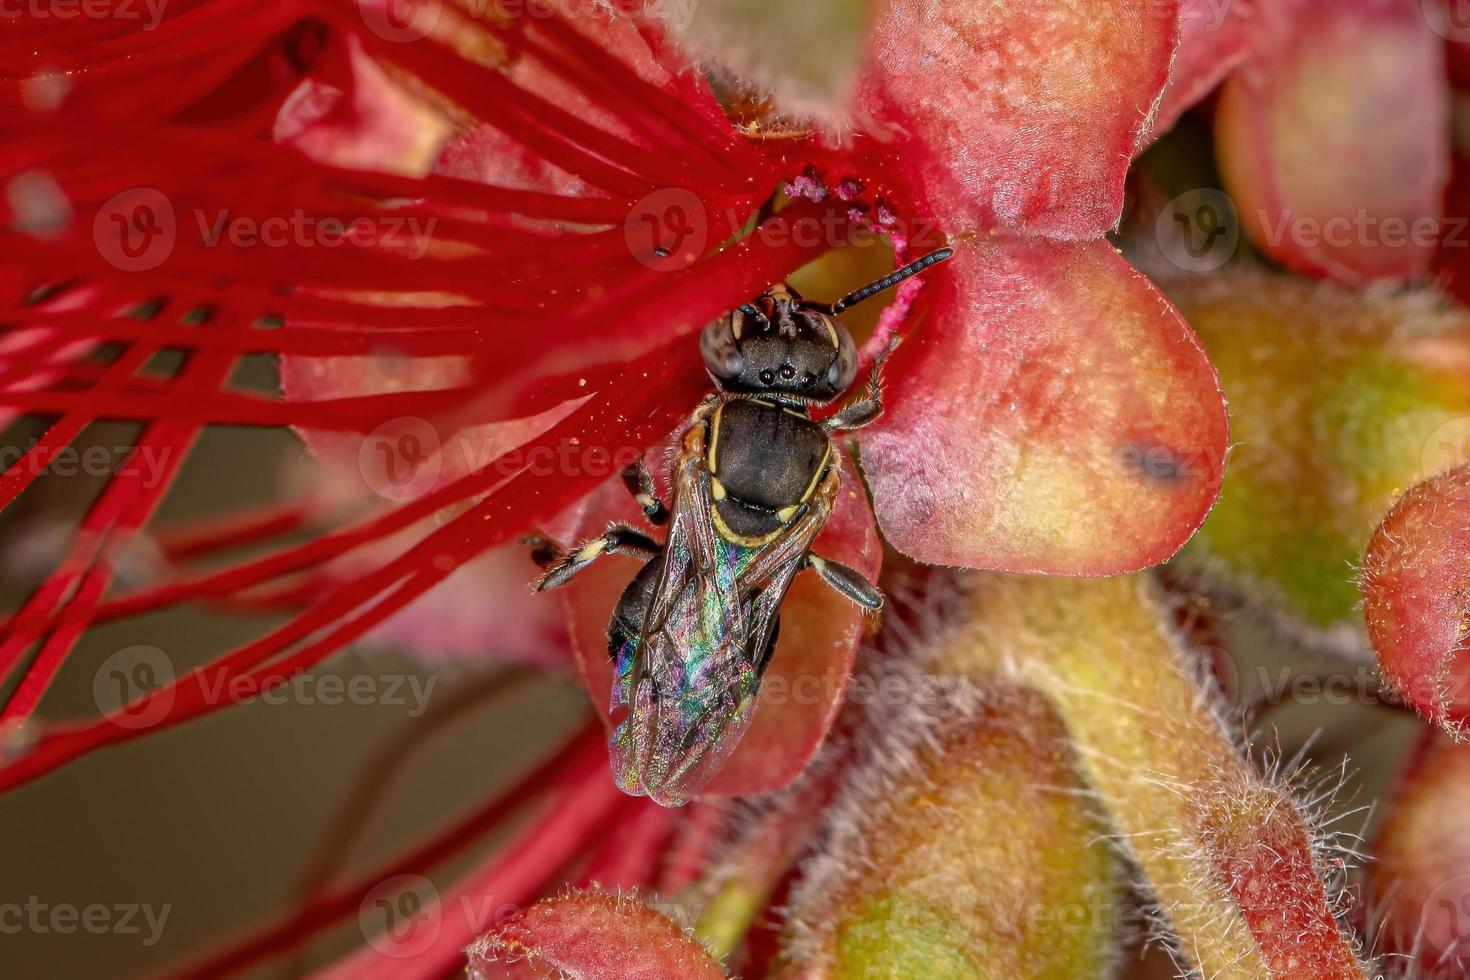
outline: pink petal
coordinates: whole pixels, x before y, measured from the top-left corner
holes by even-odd
[[[524,466],[557,465],[554,458],[502,456],[539,436],[574,412],[583,402],[574,399],[527,418],[458,427],[449,419],[405,416],[390,420],[366,433],[301,429],[296,430],[318,461],[358,481],[362,491],[390,500],[412,500],[494,463],[507,479]],[[281,383],[286,400],[308,401],[360,397],[387,392],[444,390],[474,383],[474,361],[467,357],[310,357],[285,355],[279,359]]]
[[[525,966],[516,976],[562,976],[632,980],[724,980],[726,973],[689,932],[639,900],[590,891],[576,892],[537,903],[477,941],[469,950],[471,976],[498,976],[502,964]]]
[[[881,139],[891,139],[900,159],[911,162],[910,183],[920,191],[919,213],[956,232],[1010,227],[1068,239],[1091,238],[1115,224],[1121,214],[1124,175],[1166,81],[1177,41],[1176,0],[1098,0],[1037,4],[992,0],[894,0],[879,18],[866,72],[860,84],[859,110],[873,121],[869,128]]]
[[[1351,282],[1376,279],[1402,279],[1424,275],[1433,253],[1448,167],[1448,90],[1442,40],[1430,30],[1419,4],[1384,0],[1345,0],[1326,4],[1300,0],[1282,0],[1262,8],[1261,44],[1255,57],[1225,84],[1218,107],[1215,129],[1221,170],[1248,234],[1270,257],[1299,272]]]
[[[528,594],[528,586],[539,574],[524,545],[512,544],[493,548],[464,565],[426,594],[376,627],[355,644],[356,649],[396,651],[422,662],[439,665],[483,666],[513,663],[562,670],[570,669],[569,641],[563,608],[552,596]],[[382,555],[353,553],[350,576],[379,566],[384,559]]]
[[[420,177],[429,171],[451,129],[445,117],[391,81],[354,40],[349,38],[353,90],[349,93],[313,78],[302,82],[286,101],[276,119],[273,136],[277,142],[295,147],[315,160],[347,168],[396,172]]]
[[[800,775],[820,745],[840,705],[864,624],[862,613],[809,572],[799,574],[782,608],[780,636],[763,684],[751,729],[705,792],[717,795],[739,795],[776,790]],[[614,605],[638,568],[636,561],[612,556],[585,570],[565,588],[574,647],[594,704],[607,721],[613,668],[606,649],[606,630]],[[844,453],[839,455],[843,484],[830,521],[816,540],[816,552],[847,564],[875,581],[881,562],[881,547],[862,482]],[[641,525],[641,515],[617,479],[597,491],[588,508],[576,540],[600,533],[612,519]],[[651,466],[663,455],[651,452]]]
[[[1364,560],[1362,585],[1367,626],[1384,675],[1397,691],[1432,721],[1458,732],[1470,718],[1470,661],[1466,657],[1466,617],[1470,610],[1470,468],[1462,467],[1441,474],[1413,487],[1394,505],[1370,540]]]
[[[955,257],[927,283],[917,305],[930,307],[929,317],[893,357],[887,414],[859,438],[880,527],[892,546],[921,561],[999,570],[1074,575],[1108,575],[1150,566],[1170,557],[1197,529],[1217,495],[1227,439],[1227,420],[1217,378],[1191,330],[1165,298],[1103,241],[1071,244],[1007,238],[957,242]]]
[[[1170,129],[1181,115],[1203,99],[1214,89],[1244,60],[1255,37],[1258,21],[1255,5],[1261,0],[1182,0],[1179,13],[1180,43],[1159,108],[1150,133],[1154,137]]]

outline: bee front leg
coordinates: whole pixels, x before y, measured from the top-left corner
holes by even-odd
[[[887,357],[898,344],[895,340],[875,360],[863,397],[849,404],[821,424],[831,434],[859,429],[872,424],[880,417],[883,411],[882,389],[883,385],[883,370]]]
[[[871,613],[881,610],[884,603],[884,596],[877,586],[870,582],[857,571],[841,563],[809,553],[804,562],[805,566],[812,568],[825,583],[842,595]]]
[[[625,485],[643,510],[646,518],[652,526],[657,527],[665,525],[669,518],[669,510],[658,497],[655,484],[652,475],[644,462],[641,460],[622,471],[622,478]]]
[[[659,555],[661,547],[650,538],[633,528],[622,524],[613,524],[603,535],[590,539],[574,549],[558,556],[554,554],[543,565],[545,572],[533,586],[534,592],[561,587],[576,574],[606,554],[625,554],[647,560]],[[532,551],[535,558],[540,549],[539,545]]]

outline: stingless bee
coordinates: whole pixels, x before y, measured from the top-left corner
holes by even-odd
[[[779,609],[796,573],[809,567],[834,589],[869,612],[882,607],[882,593],[852,568],[812,553],[811,544],[829,517],[839,486],[832,436],[872,424],[882,414],[880,357],[863,395],[821,422],[811,419],[810,409],[836,400],[854,381],[858,359],[853,338],[835,315],[950,257],[946,246],[828,305],[805,300],[784,284],[705,327],[699,342],[703,359],[716,388],[692,413],[673,464],[672,510],[659,501],[651,474],[641,462],[623,475],[651,525],[669,525],[663,546],[625,523],[562,554],[537,538],[537,558],[545,570],[534,589],[558,588],[604,554],[626,554],[646,560],[614,608],[606,639],[615,667],[610,748],[615,779],[622,790],[668,806],[681,806],[712,777],[749,728],[759,685],[779,633]]]

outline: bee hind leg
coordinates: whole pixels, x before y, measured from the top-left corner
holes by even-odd
[[[644,559],[651,559],[660,553],[661,547],[650,538],[628,525],[614,523],[603,535],[590,539],[572,550],[554,556],[542,567],[546,570],[532,588],[537,591],[559,587],[600,557],[609,554],[625,554]],[[533,547],[533,557],[538,557],[540,545]]]
[[[841,563],[812,554],[807,554],[804,565],[813,569],[825,583],[869,613],[877,613],[884,605],[884,596],[877,586],[870,582],[857,571]]]

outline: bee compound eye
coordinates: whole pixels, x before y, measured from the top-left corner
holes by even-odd
[[[744,370],[744,358],[739,347],[739,343],[734,334],[732,317],[725,317],[709,324],[701,334],[700,344],[702,357],[709,372],[716,380],[730,380],[738,377]]]

